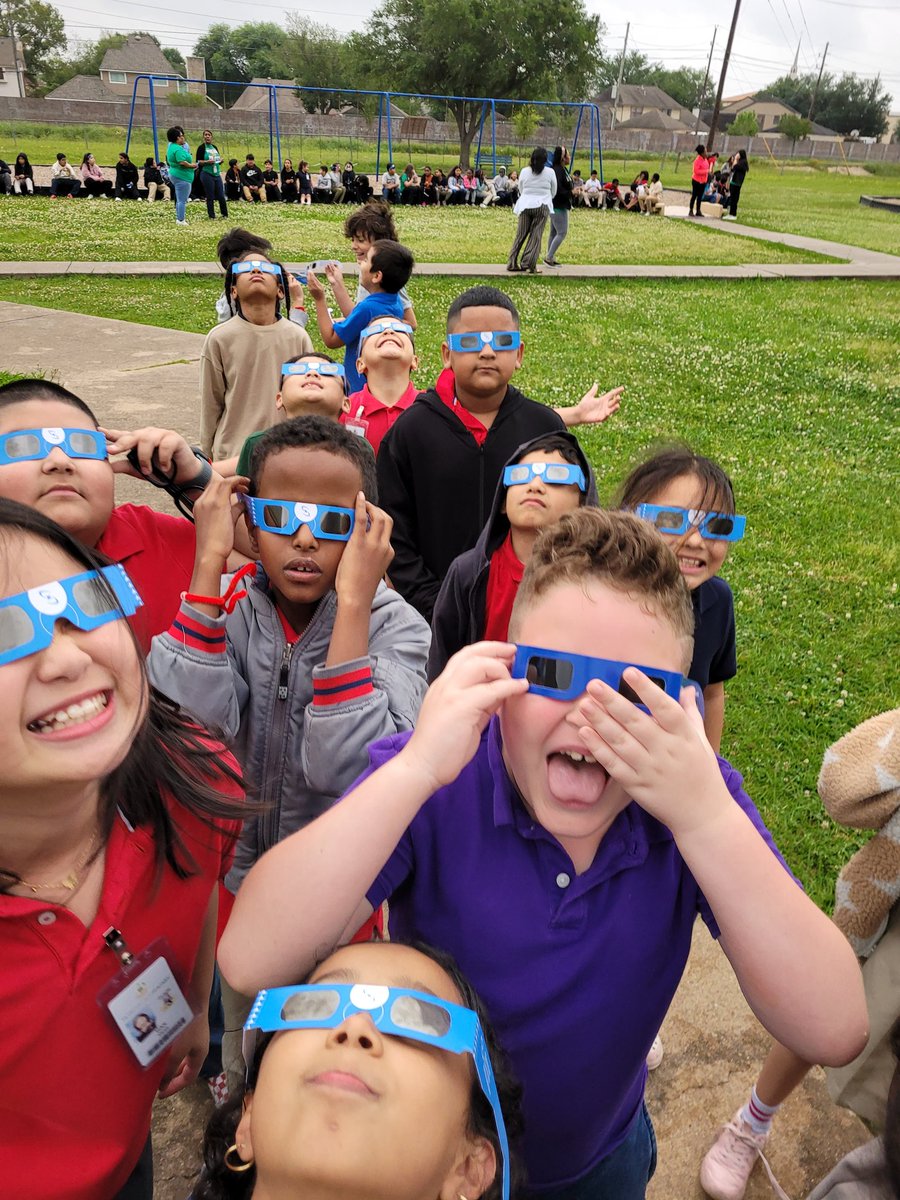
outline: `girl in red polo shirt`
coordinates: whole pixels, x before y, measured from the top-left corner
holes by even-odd
[[[109,565],[34,508],[0,498],[0,758],[3,764],[0,814],[0,1010],[4,1015],[0,1054],[3,1193],[43,1200],[151,1200],[152,1177],[149,1129],[153,1098],[173,1094],[196,1078],[209,1041],[205,1009],[213,969],[218,881],[229,866],[243,791],[233,759],[148,686],[139,649],[125,619],[141,602],[122,566]]]

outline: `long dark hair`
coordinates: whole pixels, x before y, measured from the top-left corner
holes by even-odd
[[[256,257],[269,261],[278,268],[278,276],[283,294],[283,298],[287,311],[290,306],[290,294],[288,277],[283,265],[271,257],[271,248],[268,253],[252,247],[231,261],[226,268],[225,287],[225,295],[233,315],[242,316],[240,302],[237,297],[232,297],[232,290],[235,284],[234,266],[239,262],[244,260],[248,254],[252,253]],[[281,317],[281,300],[276,296],[275,303],[275,314],[277,320]]]
[[[542,173],[547,162],[548,156],[546,148],[538,146],[533,149],[529,163],[533,174],[537,175]]]
[[[699,480],[703,493],[703,507],[714,505],[718,511],[733,514],[735,510],[734,490],[731,480],[722,467],[710,459],[695,453],[687,445],[676,445],[663,448],[634,468],[623,484],[617,498],[618,507],[632,511],[639,504],[652,502],[652,497],[669,483],[678,478],[691,475]]]
[[[163,797],[170,794],[178,804],[211,825],[216,818],[235,819],[246,815],[246,807],[222,796],[223,784],[242,787],[241,775],[223,758],[222,748],[212,741],[209,734],[149,684],[142,654],[134,638],[136,660],[148,698],[147,708],[134,731],[131,746],[123,762],[100,782],[100,819],[102,838],[107,839],[118,808],[132,826],[149,826],[153,837],[158,871],[167,865],[182,879],[196,872],[196,863],[185,847]],[[111,560],[85,547],[60,526],[33,508],[0,498],[0,539],[35,537],[63,552],[86,571],[108,566]],[[18,882],[18,877],[0,867],[0,892]]]
[[[418,942],[413,947],[436,963],[452,980],[463,1005],[476,1013],[483,1029],[511,1150],[510,1166],[511,1200],[517,1200],[524,1183],[524,1173],[517,1150],[523,1128],[521,1105],[522,1090],[511,1068],[479,997],[452,957],[440,950]],[[211,1115],[204,1137],[202,1174],[192,1194],[192,1200],[250,1200],[256,1181],[255,1166],[239,1173],[229,1170],[225,1163],[225,1152],[235,1143],[237,1127],[241,1119],[245,1094],[244,1089]],[[479,1200],[499,1200],[502,1194],[503,1158],[492,1110],[473,1071],[467,1132],[472,1136],[485,1138],[493,1146],[497,1165],[495,1177]],[[266,1049],[271,1040],[271,1036],[259,1040],[247,1077],[255,1082]]]

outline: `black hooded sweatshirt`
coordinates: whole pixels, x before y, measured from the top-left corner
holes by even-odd
[[[379,503],[393,518],[392,544],[395,554],[388,571],[392,584],[429,622],[442,580],[456,557],[474,546],[490,512],[493,496],[506,462],[521,444],[545,433],[565,431],[563,420],[550,408],[528,398],[510,386],[481,447],[435,389],[422,393],[383,438],[377,460]],[[452,372],[443,371],[437,386],[452,388]]]
[[[450,657],[460,649],[482,639],[485,630],[487,592],[491,559],[511,530],[504,508],[506,491],[501,470],[490,515],[474,547],[455,559],[445,578],[434,606],[432,621],[432,640],[428,663],[428,677],[431,682],[441,673]],[[599,505],[595,478],[590,465],[576,437],[566,431],[560,434],[574,447],[587,484],[583,505],[595,507]],[[533,438],[517,448],[504,465],[514,465],[532,450],[538,438]]]

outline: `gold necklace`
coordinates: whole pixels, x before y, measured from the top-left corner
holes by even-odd
[[[53,890],[64,889],[72,893],[78,887],[81,880],[81,873],[87,864],[90,858],[98,837],[99,830],[95,828],[87,848],[71,868],[66,876],[60,881],[44,883],[33,883],[22,878],[16,886],[26,887],[33,893],[43,890]]]

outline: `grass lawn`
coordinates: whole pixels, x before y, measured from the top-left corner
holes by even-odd
[[[245,224],[268,238],[285,261],[298,262],[331,257],[347,261],[351,251],[341,229],[350,207],[232,204],[230,221],[208,219],[204,203],[188,205],[189,229],[175,227],[173,205],[102,200],[52,201],[48,198],[9,199],[2,202],[3,221],[0,225],[0,255],[8,260],[215,261],[215,242],[233,224]],[[816,255],[775,245],[718,234],[707,227],[655,218],[646,220],[628,212],[574,211],[562,256],[568,263],[736,264],[746,262],[777,263],[825,260]],[[396,221],[400,237],[422,262],[505,263],[516,227],[512,210],[398,208]]]
[[[836,871],[861,840],[828,820],[816,799],[816,779],[824,748],[861,719],[900,703],[897,673],[897,583],[900,534],[896,502],[900,358],[900,291],[889,284],[865,282],[746,281],[734,284],[623,281],[509,280],[509,290],[522,310],[526,360],[516,382],[528,393],[551,404],[575,400],[592,381],[628,386],[622,412],[602,428],[581,433],[606,498],[653,440],[681,438],[721,461],[734,479],[740,511],[748,516],[748,537],[734,548],[723,572],[736,592],[740,673],[729,685],[724,751],[746,774],[747,785],[791,863],[818,903],[830,908]],[[0,299],[61,308],[205,333],[211,322],[216,280],[177,277],[135,280],[121,278],[0,280]],[[425,386],[438,369],[443,316],[459,285],[454,280],[424,279],[413,287],[421,362],[416,381]]]

